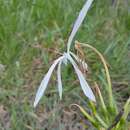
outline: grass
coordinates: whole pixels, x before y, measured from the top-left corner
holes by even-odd
[[[88,48],[95,52],[100,59],[104,67],[105,74],[106,76],[106,80],[104,85],[108,88],[106,92],[105,90],[105,97],[109,96],[108,97],[108,102],[106,105],[106,101],[105,101],[101,91],[100,90],[99,86],[95,81],[95,87],[97,95],[97,103],[95,104],[92,102],[90,102],[90,104],[89,108],[91,111],[89,112],[83,108],[83,107],[76,104],[72,104],[71,106],[75,106],[79,108],[83,115],[91,122],[92,126],[100,130],[104,129],[109,130],[113,129],[114,130],[125,130],[130,128],[129,121],[127,121],[127,118],[130,111],[129,106],[130,108],[130,98],[128,98],[128,99],[123,107],[121,106],[120,108],[114,98],[112,91],[111,79],[110,77],[109,70],[107,66],[106,62],[103,56],[97,49],[92,46],[91,45],[78,42],[76,42],[75,46],[81,46],[84,48]],[[83,53],[83,50],[82,51]]]
[[[76,82],[72,82],[75,78],[71,70],[71,65],[63,71],[64,87],[63,101],[59,101],[56,89],[52,86],[56,86],[55,81],[56,79],[54,75],[50,87],[51,87],[44,97],[39,108],[36,110],[37,116],[32,106],[34,99],[34,97],[37,87],[48,67],[57,56],[58,54],[54,51],[62,52],[66,46],[66,42],[74,21],[84,1],[72,0],[50,0],[52,1],[44,0],[24,0],[20,1],[16,0],[0,0],[0,64],[5,65],[5,71],[0,74],[0,106],[3,106],[9,114],[9,119],[11,126],[10,130],[43,130],[47,127],[51,129],[58,129],[62,126],[52,127],[59,118],[59,111],[62,115],[62,111],[63,106],[67,106],[72,103],[86,104],[86,101],[80,91]],[[130,32],[130,13],[126,7],[126,4],[120,0],[118,6],[113,7],[109,1],[102,0],[102,2],[96,0],[85,21],[77,34],[76,39],[79,41],[91,44],[99,50],[103,54],[107,61],[110,69],[110,73],[112,80],[115,98],[119,101],[119,106],[130,94],[129,92],[130,88],[130,79],[129,81],[130,73],[130,40],[129,36]],[[104,72],[101,65],[98,60],[92,52],[88,53],[87,54],[86,58],[90,68],[89,71],[89,81],[93,87],[93,82],[96,81],[102,86],[105,84]],[[45,126],[41,118],[46,119],[41,113],[47,113],[46,117],[48,121]],[[106,87],[100,89],[104,95]],[[1,122],[0,129],[4,130],[3,125]],[[53,116],[50,116],[53,110]]]

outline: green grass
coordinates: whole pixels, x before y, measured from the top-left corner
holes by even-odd
[[[28,130],[27,126],[30,126],[30,130],[44,130],[46,127],[53,126],[53,122],[60,118],[58,112],[63,113],[62,106],[68,106],[69,104],[77,102],[82,103],[83,96],[80,91],[78,84],[74,82],[75,78],[71,70],[71,65],[63,71],[64,95],[63,101],[60,102],[56,90],[56,78],[54,75],[48,91],[41,102],[40,108],[36,111],[39,115],[40,111],[46,113],[46,107],[51,111],[59,106],[60,106],[58,110],[54,111],[54,115],[47,118],[49,123],[46,125],[41,125],[36,116],[35,111],[32,106],[37,87],[45,73],[48,69],[53,60],[57,57],[57,53],[53,51],[54,49],[60,52],[66,51],[66,42],[76,17],[84,2],[84,0],[46,0],[6,0],[0,0],[0,64],[5,65],[5,71],[1,74],[0,72],[0,105],[4,106],[10,114],[11,130]],[[98,49],[104,56],[110,66],[110,71],[114,87],[114,95],[119,101],[128,98],[130,87],[130,49],[130,12],[124,3],[119,0],[121,3],[115,8],[111,6],[110,2],[106,2],[106,0],[95,1],[88,15],[78,33],[75,39],[79,41],[89,43]],[[86,59],[89,64],[90,72],[89,81],[93,86],[93,82],[97,81],[102,87],[104,83],[104,75],[101,64],[93,53],[87,53]],[[104,94],[106,88],[101,88]],[[119,87],[121,87],[118,93],[116,92]],[[60,129],[58,125],[57,129]],[[80,93],[80,96],[77,94]]]

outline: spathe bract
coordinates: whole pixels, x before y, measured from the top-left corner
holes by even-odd
[[[93,1],[94,0],[87,0],[80,12],[78,18],[77,18],[71,33],[68,40],[67,47],[67,52],[64,52],[63,55],[56,59],[53,63],[44,77],[42,81],[36,94],[35,100],[34,103],[34,107],[36,107],[42,96],[43,96],[48,84],[50,79],[53,72],[57,65],[57,76],[58,84],[58,88],[60,99],[62,98],[62,88],[61,71],[61,65],[63,64],[67,65],[68,63],[72,64],[73,67],[76,73],[80,83],[82,89],[85,95],[91,100],[95,102],[95,97],[85,78],[83,74],[80,70],[76,62],[78,62],[82,61],[82,63],[83,67],[87,67],[87,64],[75,55],[75,54],[70,51],[71,44],[74,38],[74,37],[83,21],[89,9],[90,8]]]

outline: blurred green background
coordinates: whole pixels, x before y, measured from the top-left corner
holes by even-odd
[[[82,93],[82,92],[70,65],[67,66],[62,73],[64,88],[63,99],[61,102],[58,97],[57,88],[56,77],[54,74],[48,88],[46,94],[42,99],[39,106],[35,110],[33,107],[33,103],[36,91],[41,80],[51,64],[58,56],[58,52],[62,52],[66,50],[66,43],[74,22],[85,0],[11,0],[0,0],[0,130],[65,130],[69,130],[66,128],[75,129],[84,129],[82,123],[79,123],[82,117],[77,117],[71,120],[71,112],[69,112],[70,115],[66,117],[64,113],[68,112],[67,107],[72,103],[87,104],[86,98]],[[112,80],[115,98],[119,101],[119,105],[129,97],[130,93],[130,3],[126,0],[117,0],[113,1],[109,0],[100,0],[102,1],[95,0],[82,26],[78,32],[75,39],[81,42],[89,43],[98,49],[105,57],[108,63]],[[89,66],[88,80],[92,87],[95,81],[98,82],[101,87],[103,93],[105,93],[104,81],[105,79],[103,71],[103,67],[95,54],[87,50],[86,58]],[[71,127],[73,123],[76,124],[76,128]],[[72,46],[72,50],[74,50],[74,46]]]

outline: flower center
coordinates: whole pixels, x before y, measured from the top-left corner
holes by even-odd
[[[63,55],[64,59],[63,57],[63,62],[66,66],[68,63],[68,56],[70,56],[68,53],[64,52]]]

